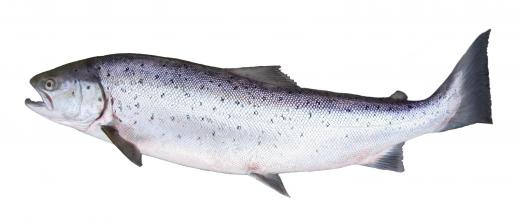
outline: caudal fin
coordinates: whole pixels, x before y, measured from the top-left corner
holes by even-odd
[[[445,81],[429,99],[451,99],[451,101],[456,103],[453,107],[455,112],[440,131],[444,131],[462,127],[477,123],[484,123],[491,124],[492,122],[488,64],[487,51],[488,41],[490,29],[480,35],[473,43],[457,64],[451,74]]]

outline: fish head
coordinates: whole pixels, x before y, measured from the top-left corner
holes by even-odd
[[[25,101],[26,106],[35,112],[55,122],[81,130],[85,130],[97,119],[102,115],[106,103],[104,93],[97,74],[97,69],[81,61],[72,63],[38,74],[30,79],[30,83],[39,94],[42,101],[33,101],[28,98]]]

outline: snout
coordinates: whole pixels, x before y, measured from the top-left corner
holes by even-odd
[[[39,85],[41,81],[41,74],[38,74],[30,79],[29,83],[31,84],[33,88],[37,91],[40,96],[42,101],[32,101],[31,99],[27,98],[25,100],[25,105],[32,110],[39,113],[46,111],[49,111],[53,109],[52,100],[48,94],[43,91]]]

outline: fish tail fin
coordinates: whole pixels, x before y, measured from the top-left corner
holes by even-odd
[[[446,121],[438,131],[444,131],[462,127],[477,123],[481,123],[492,124],[491,109],[491,102],[489,80],[489,76],[487,52],[488,41],[490,29],[480,35],[473,43],[457,64],[451,74],[445,81],[429,99],[433,102],[436,100],[445,100],[447,104],[448,112],[454,113]]]

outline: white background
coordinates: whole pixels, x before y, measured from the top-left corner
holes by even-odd
[[[0,2],[1,125],[0,153],[0,220],[317,220],[519,220],[520,189],[519,100],[519,75],[520,7],[516,1],[374,1],[360,0],[338,1],[199,1],[58,1],[4,1]],[[478,34],[492,28],[489,47],[489,59],[494,125],[476,125],[443,133],[426,135],[407,142],[404,148],[405,173],[397,173],[356,166],[323,172],[283,174],[282,178],[292,198],[286,198],[246,176],[227,175],[197,170],[146,157],[142,168],[134,166],[112,145],[49,121],[26,108],[23,103],[25,97],[40,98],[27,81],[35,74],[78,59],[119,52],[144,53],[184,59],[213,66],[228,67],[263,65],[280,65],[300,86],[372,96],[388,96],[398,89],[406,92],[411,99],[423,99],[432,93],[448,75],[455,64]]]

